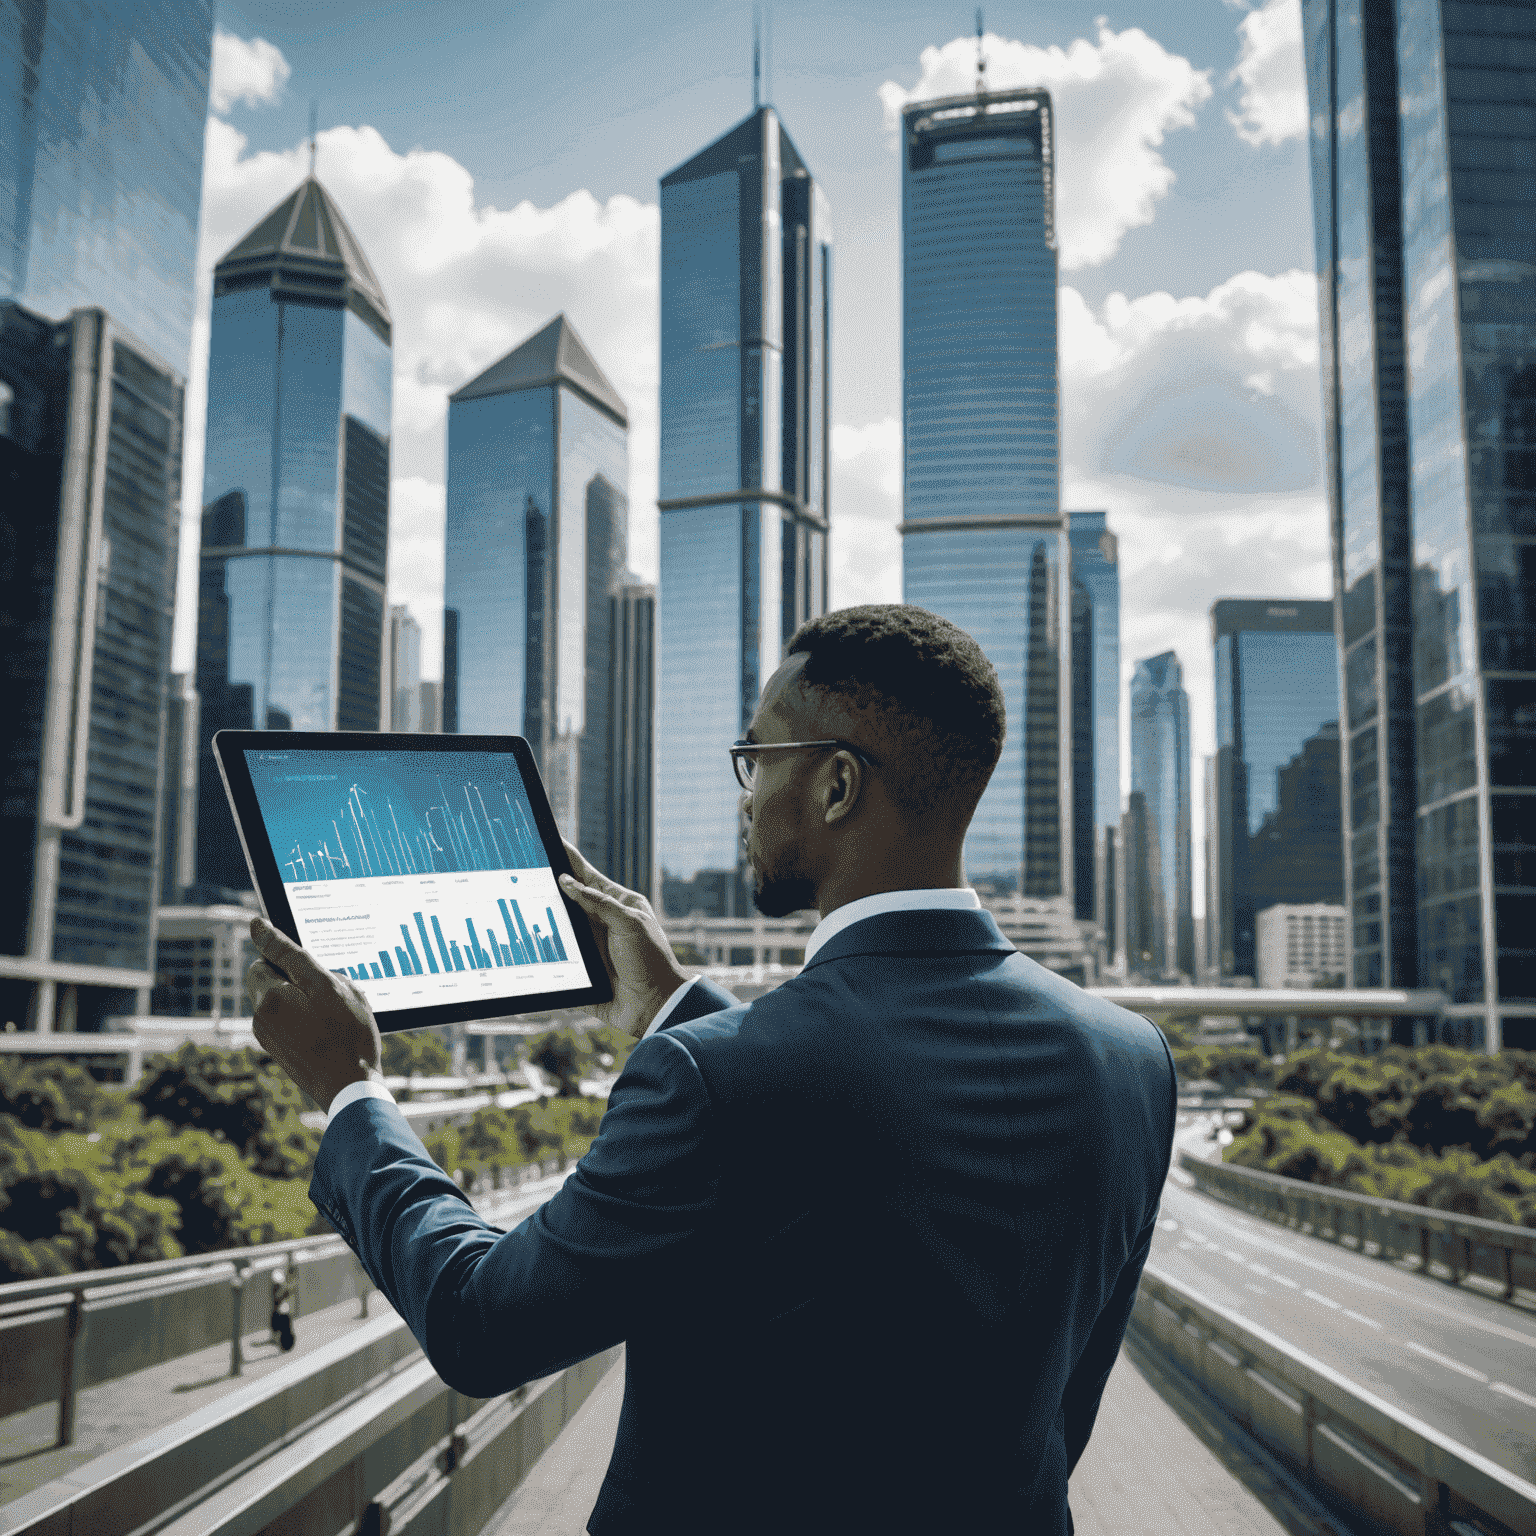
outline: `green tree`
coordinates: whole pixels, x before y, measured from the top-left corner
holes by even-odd
[[[11,1117],[22,1126],[44,1131],[89,1130],[101,1113],[104,1097],[103,1089],[83,1066],[56,1058],[35,1059],[0,1057],[0,1119]]]
[[[452,1074],[452,1054],[446,1042],[435,1031],[423,1030],[390,1032],[382,1037],[381,1070],[385,1076],[447,1076]]]
[[[541,1070],[556,1078],[559,1084],[558,1096],[562,1098],[581,1098],[580,1081],[594,1070],[596,1052],[587,1032],[564,1027],[533,1038],[529,1041],[528,1060]]]

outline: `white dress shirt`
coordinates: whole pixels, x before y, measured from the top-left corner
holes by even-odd
[[[327,1113],[327,1129],[339,1112],[350,1104],[366,1098],[378,1098],[394,1103],[393,1095],[384,1084],[381,1075],[346,1085],[334,1096]]]
[[[820,920],[807,942],[803,963],[809,964],[817,952],[834,936],[853,924],[867,918],[899,911],[944,909],[959,910],[978,910],[981,904],[973,888],[926,888],[897,890],[877,893],[845,904]],[[679,1001],[698,977],[691,977],[672,994],[653,1020],[642,1039],[664,1026]]]

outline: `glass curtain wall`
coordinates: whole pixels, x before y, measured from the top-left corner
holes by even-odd
[[[1073,889],[1070,700],[1070,563],[1060,506],[1052,119],[1047,93],[1021,91],[916,103],[903,114],[903,596],[953,621],[977,639],[999,674],[1009,721],[1003,753],[971,824],[964,853],[967,879],[992,891],[1071,899]]]
[[[1194,975],[1189,707],[1176,654],[1170,652],[1136,662],[1130,690],[1130,738],[1133,829],[1137,847],[1133,865],[1140,888],[1131,896],[1138,936],[1132,953],[1142,956],[1143,977],[1152,981]]]

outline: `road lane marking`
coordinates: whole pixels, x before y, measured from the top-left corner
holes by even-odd
[[[1344,1315],[1356,1321],[1378,1330],[1383,1329],[1383,1324],[1352,1310],[1345,1308]]]
[[[1276,1282],[1293,1289],[1300,1289],[1298,1282],[1279,1275],[1273,1275],[1272,1277]]]
[[[1489,1385],[1492,1391],[1505,1395],[1536,1410],[1536,1397],[1531,1396],[1501,1382],[1494,1382]]]
[[[1484,1373],[1412,1341],[1406,1341],[1406,1347],[1424,1357],[1487,1385],[1491,1379]]]
[[[1267,1294],[1266,1290],[1248,1281],[1245,1288],[1250,1291],[1262,1296]]]
[[[1305,1289],[1302,1294],[1335,1310],[1342,1310],[1342,1304],[1310,1289]]]
[[[1218,1250],[1232,1261],[1240,1265],[1246,1265],[1247,1261],[1243,1255],[1233,1250]]]
[[[1170,1219],[1164,1219],[1159,1224],[1165,1230],[1176,1230],[1180,1224],[1176,1220]]]
[[[1196,1245],[1189,1241],[1180,1241],[1178,1247],[1182,1250],[1193,1250]]]
[[[1250,1261],[1248,1267],[1255,1272],[1263,1276],[1267,1276],[1270,1272],[1266,1267],[1260,1264]]]

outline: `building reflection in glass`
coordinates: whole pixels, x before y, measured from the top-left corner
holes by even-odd
[[[1072,631],[1071,642],[1073,765],[1072,806],[1075,916],[1097,922],[1112,941],[1113,833],[1120,820],[1120,589],[1117,540],[1103,511],[1071,511],[1065,514],[1069,533],[1072,589]]]
[[[723,749],[745,733],[760,692],[799,624],[826,611],[828,599],[828,358],[831,233],[827,202],[772,108],[764,107],[661,180],[660,596],[657,725],[657,853],[664,906],[669,912],[741,915],[749,903],[738,825],[738,788]]]
[[[975,637],[997,670],[1007,708],[1008,732],[1000,760],[972,820],[964,850],[966,876],[981,889],[1071,899],[1073,876],[1069,555],[1060,505],[1052,113],[1045,91],[1017,91],[916,102],[903,113],[903,599],[941,614]]]
[[[1152,982],[1194,976],[1189,706],[1177,657],[1172,651],[1136,662],[1130,689],[1131,808],[1126,817],[1127,947],[1129,970]]]
[[[380,729],[387,562],[392,327],[382,289],[334,202],[312,176],[264,218],[215,267],[209,371],[197,665],[204,742],[218,729],[371,730]],[[210,748],[204,748],[199,791],[198,883],[211,889],[242,889],[249,883]]]
[[[449,397],[445,603],[444,730],[527,737],[543,776],[557,824],[592,863],[609,874],[624,864],[613,841],[636,821],[633,808],[615,809],[615,653],[633,654],[637,616],[615,607],[627,582],[628,524],[627,409],[568,320],[560,315]],[[648,762],[649,739],[629,749]]]
[[[1223,599],[1211,609],[1216,701],[1215,822],[1208,844],[1214,867],[1207,874],[1215,905],[1207,910],[1216,967],[1220,975],[1256,976],[1256,915],[1274,903],[1338,903],[1342,898],[1338,773],[1339,674],[1333,604],[1328,601]],[[1283,821],[1295,846],[1278,850],[1275,839],[1282,775],[1296,760],[1315,761],[1333,755],[1333,790],[1315,805],[1316,821],[1307,824],[1295,807],[1314,803],[1310,795],[1297,796]]]
[[[1512,104],[1529,90],[1536,15],[1529,7],[1444,7],[1435,0],[1305,0],[1303,14],[1313,132],[1313,176],[1340,631],[1344,644],[1347,874],[1355,983],[1436,986],[1451,998],[1443,1038],[1474,1047],[1536,1046],[1536,832],[1528,810],[1536,751],[1536,383],[1536,202],[1528,172],[1536,144],[1530,113]]]
[[[144,347],[182,376],[188,369],[214,15],[211,0],[115,0],[109,5],[58,0],[7,7],[0,14],[0,52],[6,82],[0,89],[0,295],[59,322],[78,306],[100,306]]]

